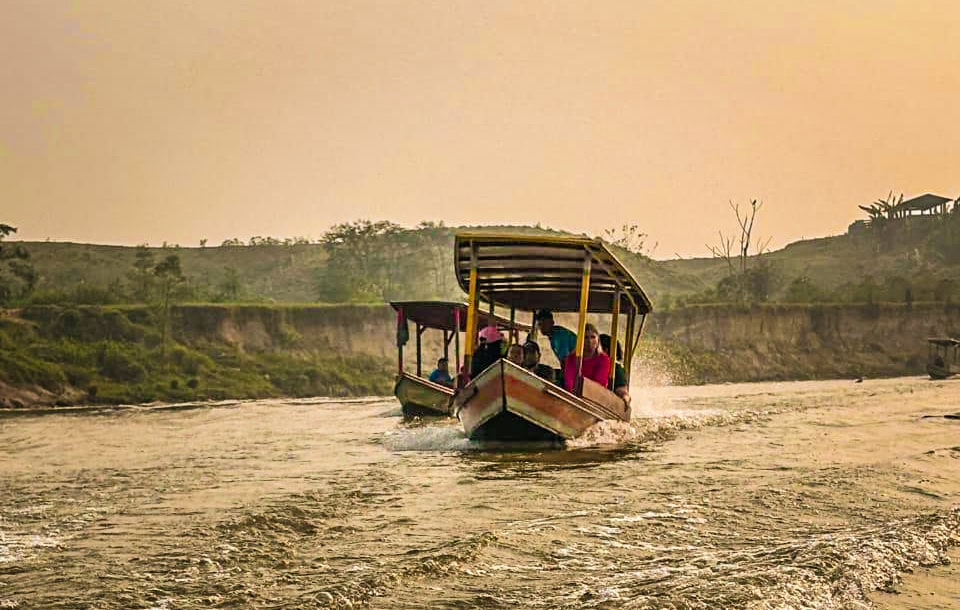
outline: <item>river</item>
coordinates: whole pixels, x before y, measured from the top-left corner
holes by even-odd
[[[599,426],[571,446],[485,447],[466,441],[455,421],[404,424],[393,398],[276,400],[167,408],[125,408],[0,415],[0,608],[429,608],[960,608],[960,554],[960,421],[942,416],[958,412],[958,383],[905,379],[636,388],[634,422]]]

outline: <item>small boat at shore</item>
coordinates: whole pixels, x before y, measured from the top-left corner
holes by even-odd
[[[447,385],[430,381],[423,373],[423,335],[428,330],[438,330],[442,332],[441,348],[443,357],[454,364],[452,375],[455,379],[460,360],[460,333],[464,331],[467,323],[467,307],[464,303],[436,301],[399,301],[390,303],[397,315],[398,370],[394,393],[400,403],[404,416],[408,418],[430,416],[450,416],[455,389],[453,383]],[[529,327],[498,316],[481,313],[481,320],[488,325],[493,324],[514,336],[521,331],[528,331]],[[414,372],[405,370],[404,346],[410,339],[409,322],[413,322],[416,347],[416,358]],[[454,350],[454,360],[450,360],[451,342]]]
[[[931,379],[941,380],[946,379],[960,372],[960,361],[958,361],[958,346],[960,346],[960,340],[949,338],[928,338],[928,361],[926,369]]]
[[[460,286],[468,293],[465,362],[468,369],[474,351],[481,299],[493,310],[497,306],[509,308],[511,319],[515,319],[517,310],[532,312],[541,309],[578,314],[578,329],[575,353],[579,365],[583,358],[585,329],[588,314],[606,314],[610,316],[611,353],[616,353],[621,315],[627,318],[623,340],[625,373],[629,384],[630,366],[651,304],[637,280],[601,241],[586,238],[475,233],[461,233],[456,236],[455,247],[456,270]],[[522,440],[545,440],[562,441],[576,438],[600,421],[630,421],[630,407],[611,390],[613,371],[607,386],[578,374],[572,393],[503,358],[481,372],[455,394],[453,404],[467,436],[472,439],[507,441]]]

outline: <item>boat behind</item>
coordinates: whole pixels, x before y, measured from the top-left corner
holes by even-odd
[[[430,381],[426,379],[405,372],[398,375],[394,389],[394,393],[401,405],[403,414],[406,418],[447,416],[451,415],[452,400],[454,393],[453,389]]]
[[[951,370],[947,367],[938,365],[933,363],[929,363],[926,368],[927,372],[931,379],[936,380],[944,380],[956,374],[956,372]]]

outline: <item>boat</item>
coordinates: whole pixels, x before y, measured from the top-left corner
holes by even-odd
[[[460,353],[460,333],[466,329],[467,307],[464,303],[439,301],[397,301],[389,303],[396,312],[397,328],[398,366],[394,394],[400,402],[404,418],[450,416],[455,387],[432,382],[423,374],[423,335],[427,330],[442,331],[442,354],[453,365],[452,369],[454,376],[459,369]],[[529,326],[494,315],[481,314],[480,318],[484,324],[494,324],[516,337],[523,331],[529,331]],[[413,322],[416,345],[416,358],[413,372],[405,370],[404,347],[410,337],[409,322]],[[450,360],[451,342],[453,346],[455,358]]]
[[[602,241],[588,238],[477,233],[458,233],[455,240],[455,264],[459,285],[468,295],[465,358],[467,370],[474,351],[482,300],[491,312],[497,307],[508,308],[513,320],[517,311],[532,312],[542,309],[578,314],[576,357],[582,359],[584,332],[588,314],[608,314],[610,318],[611,353],[616,353],[616,343],[620,342],[620,318],[626,317],[624,339],[624,367],[628,382],[631,366],[647,315],[652,311],[652,304],[635,278]],[[502,359],[478,374],[456,393],[452,404],[467,436],[471,439],[505,441],[527,440],[563,442],[581,436],[587,429],[601,421],[630,421],[632,409],[611,390],[613,373],[607,386],[579,376],[572,392],[542,379],[522,367]]]
[[[960,362],[958,362],[958,346],[960,346],[960,340],[949,338],[928,338],[928,361],[926,369],[931,379],[939,380],[946,379],[957,374],[960,369]]]

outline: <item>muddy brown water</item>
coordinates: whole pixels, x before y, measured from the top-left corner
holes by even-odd
[[[402,423],[394,399],[267,401],[172,409],[124,409],[0,415],[0,608],[484,608],[960,608],[958,572],[948,563],[960,544],[960,421],[942,417],[960,411],[960,383],[906,378],[855,383],[843,381],[635,389],[637,415],[631,424],[600,425],[572,446],[482,446],[466,441],[455,422]]]

